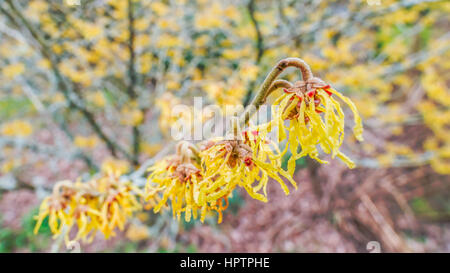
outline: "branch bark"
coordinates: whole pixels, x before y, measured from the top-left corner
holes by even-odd
[[[135,88],[137,80],[137,76],[135,68],[136,57],[135,48],[134,50],[135,44],[134,12],[133,5],[133,0],[128,0],[128,28],[129,32],[128,49],[130,56],[128,67],[128,73],[129,81],[127,91],[129,98],[133,101],[137,99],[137,94]],[[133,165],[137,166],[139,164],[140,142],[140,130],[139,125],[132,126],[132,144],[133,142],[132,161]]]
[[[272,85],[273,85],[276,79],[286,68],[291,67],[296,67],[301,70],[303,80],[306,81],[313,77],[311,70],[308,64],[301,59],[297,58],[287,58],[279,61],[277,65],[273,67],[270,73],[268,74],[256,95],[249,106],[246,109],[240,118],[240,122],[241,128],[245,126],[248,122],[251,117],[257,112],[259,108],[265,101],[269,93],[273,91]],[[278,83],[281,84],[281,81]],[[282,83],[287,84],[288,83]]]
[[[262,35],[258,21],[256,20],[255,13],[255,2],[254,0],[250,0],[248,3],[247,8],[248,12],[256,33],[256,47],[257,49],[256,64],[259,64],[263,55],[265,50],[264,45],[263,35]],[[253,88],[254,88],[255,82],[253,81],[250,85],[248,90],[244,98],[243,104],[245,108],[250,102],[251,97]]]
[[[255,29],[255,30],[257,37],[256,42],[257,52],[256,63],[258,64],[260,61],[264,53],[264,45],[263,36],[261,32],[259,24],[255,16],[255,2],[254,0],[250,0],[248,3],[247,8],[250,18]]]

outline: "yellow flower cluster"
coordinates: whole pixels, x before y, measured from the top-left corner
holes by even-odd
[[[70,230],[76,226],[77,230],[76,237],[72,240],[78,240],[82,239],[89,242],[92,241],[97,231],[104,233],[105,239],[115,235],[115,227],[123,230],[128,219],[132,216],[134,212],[141,210],[142,207],[137,198],[138,196],[142,196],[142,192],[129,181],[120,181],[118,173],[111,169],[107,172],[103,172],[100,177],[91,180],[85,183],[78,181],[74,182],[68,181],[62,181],[56,184],[52,194],[44,199],[40,207],[34,232],[36,234],[41,226],[44,219],[48,217],[49,226],[54,236],[64,235],[66,242],[70,242],[69,235]]]
[[[286,195],[290,192],[284,180],[288,180],[296,189],[296,183],[292,177],[297,159],[307,155],[323,164],[328,162],[319,159],[319,147],[333,158],[338,155],[351,169],[356,164],[339,150],[344,138],[344,113],[339,103],[332,95],[337,96],[347,104],[353,112],[355,125],[353,130],[356,138],[362,142],[362,122],[355,106],[352,101],[335,90],[318,78],[313,77],[309,67],[301,59],[289,58],[281,61],[267,77],[251,106],[259,107],[276,88],[285,87],[284,92],[272,105],[272,121],[256,126],[250,126],[242,133],[239,126],[247,124],[250,118],[256,111],[249,106],[240,119],[233,119],[233,132],[228,132],[227,136],[207,141],[198,146],[185,142],[180,142],[177,147],[177,153],[157,163],[149,169],[150,174],[146,188],[146,198],[158,201],[153,211],[158,212],[170,201],[174,217],[180,218],[184,211],[186,221],[190,221],[192,214],[196,219],[199,209],[201,213],[200,219],[203,223],[207,211],[214,210],[219,213],[218,222],[222,222],[223,200],[227,201],[235,188],[243,188],[252,198],[267,203],[267,184],[270,177],[278,182]],[[299,81],[294,84],[283,80],[274,80],[288,66],[295,66],[302,71],[304,81]],[[278,144],[269,140],[267,133],[278,127],[278,143],[288,138],[288,143],[282,153],[279,149]],[[289,147],[292,155],[288,162],[288,170],[281,168],[281,159]]]
[[[331,154],[332,158],[337,156],[346,163],[349,168],[355,168],[354,162],[341,152],[339,149],[343,142],[344,134],[344,113],[338,101],[331,96],[336,95],[348,105],[353,113],[355,125],[353,129],[354,135],[359,142],[363,140],[362,133],[363,129],[361,119],[353,102],[349,99],[317,78],[312,78],[306,81],[300,81],[296,83],[290,88],[284,89],[284,93],[272,104],[279,107],[272,107],[274,118],[269,130],[274,126],[278,126],[278,137],[280,142],[287,138],[288,144],[283,154],[290,148],[292,155],[288,163],[288,171],[292,175],[295,169],[295,161],[300,158],[307,155],[321,163],[328,163],[319,158],[318,145],[327,154]],[[288,125],[286,125],[286,120],[288,120]]]
[[[146,188],[146,195],[148,200],[156,200],[157,204],[153,211],[158,212],[170,200],[174,217],[181,218],[181,212],[185,212],[185,221],[190,221],[192,215],[195,220],[200,210],[200,221],[204,221],[207,212],[214,211],[218,212],[218,222],[222,222],[222,212],[228,205],[228,199],[236,187],[243,187],[251,197],[267,203],[267,193],[266,188],[269,176],[279,182],[286,194],[290,192],[278,172],[296,187],[296,183],[287,172],[281,168],[281,157],[277,146],[262,139],[255,130],[252,134],[244,133],[242,138],[229,140],[224,138],[207,141],[202,146],[200,151],[192,144],[185,142],[180,142],[177,154],[167,157],[150,168],[150,174]],[[162,198],[157,194],[162,192]],[[259,193],[263,189],[263,194]]]
[[[214,178],[214,185],[220,190],[212,197],[225,195],[229,193],[237,186],[243,187],[252,198],[265,202],[267,202],[267,192],[266,188],[269,177],[274,179],[279,183],[286,194],[290,192],[281,177],[285,177],[296,188],[296,184],[290,175],[281,168],[281,155],[277,145],[260,136],[259,130],[252,130],[250,134],[246,130],[242,139],[225,139],[211,143],[210,146],[201,153],[202,163],[206,177]],[[262,188],[263,194],[259,193]]]
[[[193,159],[194,155],[192,151],[196,149],[193,145],[186,142],[180,142],[177,148],[177,154],[172,156],[167,157],[150,168],[151,173],[146,186],[145,191],[147,201],[157,202],[154,208],[154,212],[159,212],[164,205],[170,200],[174,217],[180,218],[182,212],[185,212],[185,221],[190,221],[191,217],[197,219],[199,210],[202,223],[208,211],[217,211],[221,217],[221,211],[225,209],[222,200],[210,198],[210,196],[216,191],[211,184],[211,180],[205,178],[200,166],[197,161]],[[223,201],[228,202],[225,196]],[[162,194],[161,198],[159,195],[160,191]]]

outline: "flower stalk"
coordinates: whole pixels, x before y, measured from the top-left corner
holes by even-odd
[[[277,77],[288,67],[295,67],[301,70],[302,78],[305,82],[314,76],[313,75],[309,66],[305,61],[299,58],[286,58],[281,60],[280,60],[276,66],[274,66],[263,82],[258,92],[250,104],[246,109],[242,115],[240,119],[240,125],[243,127],[248,124],[250,119],[258,110],[262,104],[264,104],[269,94],[279,87],[290,87],[292,84],[284,80],[276,81]]]

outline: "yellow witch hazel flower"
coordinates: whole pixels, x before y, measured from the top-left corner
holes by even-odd
[[[150,168],[150,174],[146,188],[147,199],[158,201],[153,211],[158,212],[170,201],[174,217],[180,219],[181,213],[185,213],[185,220],[190,222],[192,215],[195,220],[200,210],[200,220],[203,222],[207,213],[215,210],[218,214],[218,223],[222,223],[222,213],[228,206],[228,199],[236,187],[243,187],[251,197],[267,203],[267,184],[270,177],[279,182],[286,194],[290,192],[282,178],[286,178],[296,188],[296,183],[287,172],[281,168],[281,155],[276,144],[264,140],[256,129],[250,133],[246,132],[237,134],[243,137],[221,138],[207,141],[200,151],[192,144],[185,142],[180,142],[177,147],[177,154],[167,157]],[[264,194],[259,193],[262,189]]]
[[[281,155],[276,144],[266,140],[258,129],[246,131],[240,133],[239,127],[236,122],[235,132],[232,135],[225,138],[210,142],[201,153],[202,165],[204,169],[205,176],[214,180],[214,187],[218,189],[215,194],[210,196],[210,198],[219,198],[225,196],[231,192],[236,186],[243,187],[252,198],[259,200],[263,202],[267,202],[267,193],[266,188],[269,177],[274,179],[279,183],[286,194],[290,191],[281,177],[285,178],[296,188],[296,183],[288,173],[281,168]],[[258,192],[262,189],[264,194]]]
[[[72,189],[72,182],[68,181],[61,181],[56,184],[53,190],[53,194],[45,198],[42,202],[39,211],[39,215],[36,217],[37,221],[34,231],[36,235],[44,220],[47,216],[49,217],[48,221],[51,232],[56,236],[61,234],[63,225],[72,226],[72,218],[70,214],[66,209],[72,202],[72,196],[74,195],[74,191]]]
[[[92,181],[94,188],[98,190],[101,194],[98,199],[99,203],[100,219],[100,223],[99,230],[107,237],[116,235],[114,231],[117,226],[119,230],[123,230],[128,218],[132,217],[134,212],[141,210],[141,205],[137,199],[137,196],[143,196],[143,193],[129,181],[120,182],[119,177],[110,172],[108,175]]]
[[[56,184],[52,194],[44,199],[40,207],[34,232],[36,235],[44,219],[48,217],[49,225],[51,230],[55,237],[63,235],[67,243],[72,241],[69,237],[69,233],[74,226],[78,227],[74,240],[92,241],[97,231],[103,232],[105,239],[115,235],[115,229],[123,230],[128,218],[132,216],[135,211],[141,210],[141,205],[135,196],[142,196],[142,192],[128,181],[121,181],[115,171],[111,170],[106,173],[103,172],[99,178],[95,178],[85,183],[78,181],[74,183],[70,181],[62,181]]]
[[[319,158],[318,145],[326,154],[331,154],[332,158],[336,156],[343,160],[349,168],[355,168],[355,163],[339,150],[343,142],[344,134],[344,113],[338,101],[332,96],[334,95],[345,102],[350,108],[353,113],[355,125],[353,129],[353,133],[357,140],[363,141],[362,133],[363,131],[362,122],[355,105],[352,101],[325,83],[320,78],[313,77],[308,66],[303,62],[297,63],[302,71],[304,80],[292,84],[286,81],[275,81],[270,89],[275,89],[279,87],[284,87],[284,94],[277,98],[273,105],[272,110],[273,119],[269,127],[278,126],[278,141],[289,140],[283,153],[284,154],[289,146],[292,156],[288,162],[288,173],[293,174],[295,167],[295,161],[300,158],[307,155],[321,163],[328,163]]]
[[[225,210],[227,205],[223,207],[223,200],[214,195],[216,191],[211,180],[205,178],[196,156],[198,152],[196,147],[192,144],[187,142],[180,142],[177,146],[177,151],[175,155],[169,156],[149,168],[150,174],[148,178],[148,182],[145,189],[146,199],[158,201],[154,209],[155,213],[159,212],[166,204],[168,200],[170,200],[174,217],[180,218],[183,211],[185,214],[185,221],[190,222],[192,215],[195,220],[200,209],[200,220],[203,222],[208,211],[217,211],[219,214],[219,222],[221,221],[222,211]],[[224,200],[227,204],[228,201],[225,196]],[[161,191],[162,197],[158,196]]]

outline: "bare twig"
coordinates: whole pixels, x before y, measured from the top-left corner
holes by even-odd
[[[255,13],[255,2],[254,0],[250,0],[248,3],[247,8],[249,15],[255,30],[256,34],[256,46],[257,50],[256,63],[258,64],[260,61],[264,53],[264,43],[263,38],[258,21],[256,20]]]
[[[265,49],[264,46],[264,42],[262,32],[261,32],[259,23],[256,19],[255,14],[255,1],[253,0],[249,0],[247,7],[248,12],[256,33],[256,45],[257,51],[256,60],[256,64],[259,64],[264,54]],[[250,85],[244,98],[243,104],[245,108],[250,102],[251,96],[253,92],[252,92],[256,81],[252,81]]]
[[[137,76],[136,72],[135,67],[136,56],[134,47],[135,43],[134,15],[133,8],[133,0],[128,0],[128,26],[129,34],[128,47],[130,58],[129,57],[128,72],[129,82],[128,86],[127,91],[129,98],[133,101],[137,99],[137,93],[135,87],[137,80]],[[135,166],[139,164],[140,141],[140,134],[139,125],[134,125],[132,128],[132,133],[133,137],[132,144],[133,142],[132,162]]]
[[[241,127],[247,124],[251,117],[256,113],[259,108],[264,102],[267,96],[269,91],[273,91],[271,89],[272,85],[276,79],[286,68],[291,67],[295,67],[301,70],[303,80],[306,81],[313,77],[310,67],[302,59],[296,58],[285,58],[287,59],[280,60],[277,65],[273,67],[271,71],[267,76],[255,97],[242,115],[241,114],[240,123]]]

